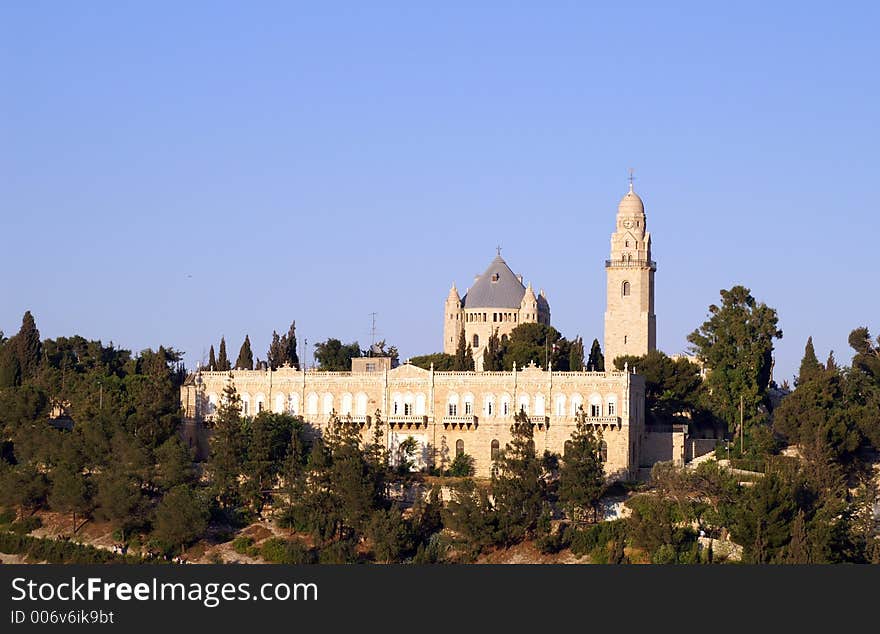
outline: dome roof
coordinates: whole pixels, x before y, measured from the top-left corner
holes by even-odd
[[[465,308],[520,308],[526,289],[518,278],[499,255],[491,263],[485,272],[480,276],[462,299]]]
[[[630,184],[630,190],[621,200],[618,207],[618,215],[645,215],[643,200],[633,191],[632,184]]]

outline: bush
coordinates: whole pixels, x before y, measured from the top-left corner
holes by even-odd
[[[625,518],[599,523],[584,529],[572,528],[568,530],[572,553],[579,557],[589,553],[593,557],[594,551],[598,549],[606,551],[608,544],[612,542],[626,543],[627,535],[627,526]]]
[[[0,526],[6,525],[10,524],[14,522],[17,516],[15,510],[3,510],[0,514]]]
[[[105,550],[72,542],[8,533],[0,533],[0,553],[27,555],[29,561],[45,561],[52,564],[90,564],[121,563],[144,563],[142,559],[133,555],[121,555]]]
[[[461,453],[456,456],[449,469],[449,475],[456,477],[471,477],[474,473],[474,459],[469,455],[465,453]]]
[[[298,541],[290,541],[279,538],[272,538],[265,541],[260,548],[260,554],[267,562],[281,564],[308,564],[315,563],[316,559],[314,551],[308,548]]]
[[[20,521],[12,523],[9,528],[13,532],[20,535],[25,535],[42,526],[41,518],[32,516]]]
[[[254,539],[247,536],[241,536],[234,539],[232,544],[233,550],[239,554],[243,555],[247,555],[251,552],[251,548],[254,544]]]

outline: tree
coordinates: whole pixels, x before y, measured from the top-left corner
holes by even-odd
[[[292,367],[299,367],[299,361],[297,353],[297,346],[295,320],[293,321],[290,326],[287,334],[282,339],[283,359],[282,366],[284,361]]]
[[[744,558],[751,563],[768,563],[779,556],[791,538],[791,525],[798,511],[796,500],[796,483],[776,473],[769,473],[744,491],[734,510],[730,530],[733,541],[744,546]]]
[[[492,480],[492,488],[497,516],[499,536],[503,543],[511,545],[533,535],[543,508],[544,491],[541,462],[536,453],[533,435],[533,426],[525,412],[521,410],[515,416],[510,429],[511,438],[495,462],[497,468]]]
[[[807,541],[805,516],[803,510],[799,510],[792,525],[791,534],[791,539],[788,545],[785,563],[792,564],[807,564],[812,563],[809,548]]]
[[[377,561],[387,563],[398,561],[412,548],[412,535],[409,527],[397,507],[386,510],[381,509],[374,511],[366,528],[366,533],[372,542],[374,556]]]
[[[253,353],[252,355],[251,345],[247,334],[242,345],[235,365],[236,369],[247,370],[253,370],[254,366]]]
[[[605,371],[604,355],[603,355],[598,339],[594,339],[590,349],[589,358],[587,362],[587,370],[590,371],[601,372]]]
[[[466,340],[465,331],[462,327],[457,345],[453,367],[453,371],[474,371],[474,362],[472,349]]]
[[[261,512],[263,507],[269,500],[277,478],[282,469],[286,453],[290,445],[292,434],[298,433],[301,420],[286,414],[264,412],[257,415],[251,423],[243,470],[246,480],[244,490],[249,502],[256,512]]]
[[[805,353],[800,365],[799,374],[795,384],[798,386],[815,377],[821,374],[824,368],[819,362],[816,356],[812,338],[813,337],[809,336],[805,348]]]
[[[600,441],[591,425],[587,421],[586,413],[581,408],[577,414],[576,426],[570,441],[566,443],[562,465],[559,472],[558,494],[560,502],[572,519],[578,520],[586,510],[590,509],[594,521],[596,522],[598,503],[606,488],[604,469],[600,452]]]
[[[578,335],[571,343],[569,354],[569,359],[568,363],[569,371],[582,371],[584,368],[584,346],[582,338]]]
[[[485,548],[495,543],[496,539],[497,517],[485,488],[478,488],[472,479],[468,478],[452,484],[450,488],[450,502],[440,511],[444,526],[450,530],[469,556],[475,557]]]
[[[512,330],[504,348],[504,369],[510,371],[515,363],[517,367],[522,368],[533,362],[546,370],[548,363],[552,364],[553,370],[568,371],[569,365],[570,343],[554,328],[545,324],[535,323],[523,323]]]
[[[72,513],[72,532],[76,533],[78,529],[76,518],[78,513],[84,516],[90,509],[90,495],[83,474],[72,465],[66,463],[58,465],[53,471],[51,478],[51,487],[49,493],[49,502],[53,509],[61,512]]]
[[[206,503],[190,485],[178,485],[170,490],[162,499],[157,508],[155,516],[154,529],[155,536],[169,548],[179,547],[182,553],[186,545],[203,534],[207,528],[209,513]]]
[[[498,328],[489,337],[483,356],[483,371],[499,371],[503,370],[503,355],[504,353],[500,339],[498,335]]]
[[[875,379],[880,381],[880,337],[878,337],[876,345],[872,340],[871,336],[867,327],[860,327],[853,330],[849,335],[848,342],[851,347],[855,352],[852,363],[852,367],[861,371],[869,375]]]
[[[217,370],[217,361],[215,355],[214,346],[211,344],[209,353],[208,366],[211,371]]]
[[[315,351],[314,355],[322,371],[349,371],[351,368],[351,358],[362,357],[362,352],[357,341],[348,344],[344,344],[338,339],[330,338],[325,341],[315,344]]]
[[[26,311],[23,317],[20,330],[9,342],[15,349],[21,371],[22,380],[28,380],[36,376],[41,362],[41,343],[40,334],[36,326],[35,321],[30,311]]]
[[[227,356],[225,337],[221,337],[217,362],[217,370],[222,371],[227,371],[231,369],[230,363]]]
[[[281,338],[276,331],[273,330],[271,342],[267,354],[267,362],[270,369],[274,370],[281,366],[286,360],[286,355]]]
[[[728,423],[729,428],[738,430],[741,398],[746,424],[757,417],[759,407],[764,401],[771,376],[773,341],[782,337],[782,331],[777,328],[778,317],[775,310],[755,300],[748,289],[742,286],[736,286],[728,290],[721,290],[722,303],[720,307],[714,304],[709,307],[710,318],[687,337],[694,351],[709,370],[706,380],[708,399],[717,415]]]
[[[452,371],[455,364],[456,357],[452,355],[444,353],[433,353],[433,354],[410,357],[409,362],[413,365],[428,370],[432,367],[436,371]]]
[[[167,491],[179,485],[191,483],[194,479],[193,454],[191,450],[183,444],[178,435],[173,435],[155,450],[156,468],[155,481],[160,488]]]
[[[213,493],[222,508],[234,507],[240,499],[239,477],[245,454],[245,440],[242,426],[240,398],[233,384],[229,383],[224,391],[214,424],[214,434],[211,440],[211,453],[206,466],[211,476]]]
[[[645,378],[646,388],[645,401],[647,422],[652,425],[673,423],[683,416],[690,422],[701,422],[705,417],[702,406],[704,395],[703,379],[698,365],[684,358],[672,359],[662,352],[655,350],[641,356],[624,355],[616,358],[614,362],[615,368],[621,372],[626,366],[631,370],[635,368]]]

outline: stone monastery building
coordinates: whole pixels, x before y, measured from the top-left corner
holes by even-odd
[[[461,328],[473,348],[477,371],[471,372],[433,371],[406,364],[393,368],[388,358],[354,359],[352,372],[328,372],[287,367],[270,370],[198,371],[188,377],[180,392],[185,417],[184,436],[205,456],[208,448],[203,422],[213,416],[227,384],[233,383],[242,400],[243,415],[252,416],[266,409],[300,415],[320,432],[334,414],[361,428],[366,439],[378,412],[384,424],[387,444],[393,459],[401,442],[411,436],[418,443],[417,468],[447,468],[458,453],[466,453],[473,458],[477,476],[489,477],[496,456],[510,439],[510,427],[516,411],[525,410],[534,426],[535,442],[539,454],[545,449],[562,454],[575,428],[577,412],[582,409],[601,436],[602,453],[609,479],[632,480],[658,460],[685,461],[685,430],[659,432],[645,430],[645,378],[631,371],[559,372],[533,365],[502,372],[482,372],[483,350],[493,330],[506,337],[518,324],[532,322],[550,324],[550,306],[543,291],[537,293],[509,268],[499,254],[461,298],[453,284],[444,306],[443,350],[454,354]],[[604,349],[608,368],[618,355],[643,355],[656,347],[656,318],[654,314],[654,274],[657,266],[651,259],[651,235],[647,232],[644,204],[631,187],[619,204],[609,260],[605,262],[607,285]]]

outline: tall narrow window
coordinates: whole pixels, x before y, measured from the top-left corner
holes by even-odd
[[[464,454],[464,440],[460,439],[456,441],[456,457],[460,456]]]
[[[472,347],[475,348],[479,347],[479,335],[475,334],[473,336],[473,343]]]
[[[599,455],[600,459],[603,463],[607,462],[608,456],[608,447],[606,442],[603,439],[599,444]]]
[[[630,283],[628,281],[624,281],[622,287],[622,295],[625,296],[629,296],[631,291]]]
[[[490,455],[492,460],[496,460],[500,454],[500,444],[498,440],[491,440],[491,444]]]

